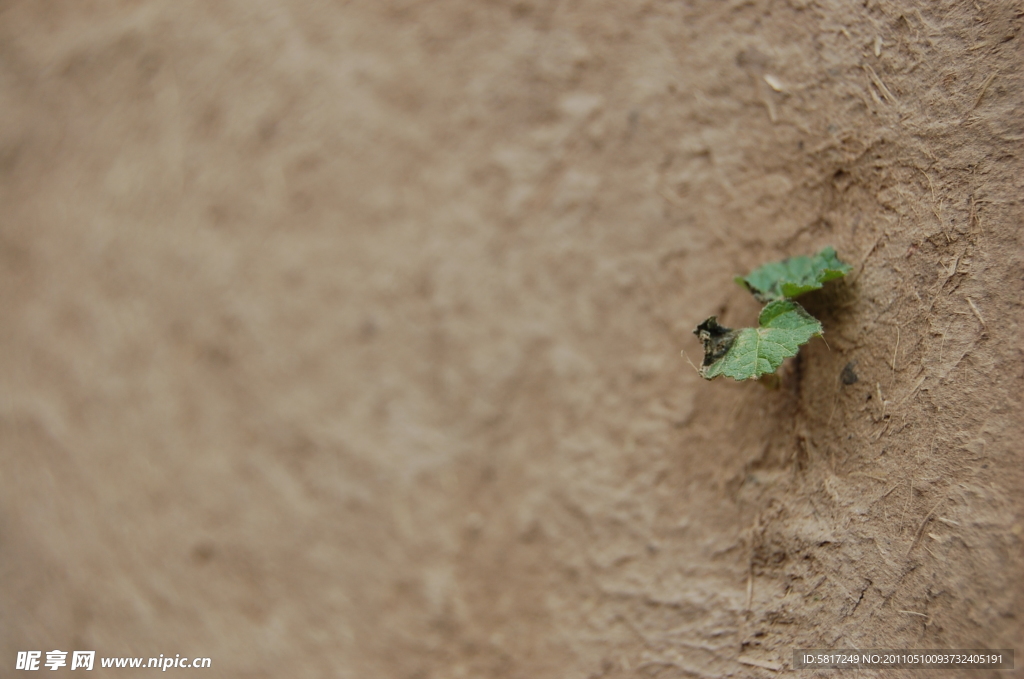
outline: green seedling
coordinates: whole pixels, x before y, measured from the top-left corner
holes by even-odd
[[[736,277],[736,282],[748,288],[757,300],[765,303],[784,298],[794,298],[807,292],[821,288],[825,282],[842,277],[850,271],[850,267],[838,259],[834,248],[827,247],[815,256],[799,256],[761,266],[745,277]]]
[[[791,298],[822,287],[825,282],[844,276],[852,268],[838,259],[833,247],[827,247],[813,257],[800,256],[762,266],[745,277],[737,277],[736,281],[746,287],[760,301],[767,303],[759,316],[758,327],[734,330],[720,325],[714,316],[701,323],[694,331],[703,344],[705,356],[699,371],[702,376],[710,380],[722,374],[737,380],[755,379],[774,372],[786,358],[796,355],[800,347],[812,338],[823,334],[822,324]]]

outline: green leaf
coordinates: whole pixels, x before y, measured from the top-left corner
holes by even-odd
[[[735,330],[719,325],[715,316],[703,322],[694,331],[704,345],[705,357],[699,373],[708,380],[723,374],[737,380],[753,379],[776,370],[785,358],[796,355],[801,345],[823,333],[822,325],[811,316],[797,303],[790,300],[777,300],[768,304],[759,315],[759,327]]]
[[[841,277],[850,271],[851,267],[838,259],[834,248],[826,247],[815,256],[800,256],[761,266],[745,277],[737,277],[736,281],[750,290],[759,301],[766,302],[783,298],[792,298],[822,287],[825,282]]]

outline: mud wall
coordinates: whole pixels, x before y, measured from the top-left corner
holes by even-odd
[[[99,656],[211,656],[210,677],[484,677],[769,676],[789,666],[793,647],[1014,647],[1022,644],[1022,323],[1021,10],[1018,2],[770,0],[683,2],[274,2],[4,2],[0,8],[0,602],[0,663],[13,663],[17,650],[96,650]],[[806,299],[827,331],[783,369],[780,388],[700,379],[679,351],[700,358],[692,327],[713,313],[728,325],[751,325],[759,307],[731,278],[766,261],[831,245],[856,268],[846,280]]]

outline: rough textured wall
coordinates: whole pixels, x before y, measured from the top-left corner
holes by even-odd
[[[0,663],[12,666],[16,650],[94,649],[102,656],[209,655],[218,677],[481,677],[772,676],[798,646],[1023,647],[1022,342],[1022,11],[1019,2],[780,0],[673,2],[398,1],[90,2],[0,3],[0,640]],[[832,244],[856,271],[806,302],[827,330],[784,369],[780,389],[700,379],[679,352],[699,360],[692,327],[713,313],[732,326],[753,323],[758,305],[730,279],[766,261]]]

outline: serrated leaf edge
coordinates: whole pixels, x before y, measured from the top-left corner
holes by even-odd
[[[729,347],[710,363],[706,363],[707,355],[698,372],[707,380],[711,380],[720,375],[726,376],[738,381],[756,379],[763,375],[774,373],[782,363],[772,366],[772,360],[766,358],[771,370],[760,372],[758,367],[761,346],[763,339],[761,330],[773,330],[782,328],[768,328],[765,324],[765,314],[773,307],[784,304],[792,306],[788,310],[771,317],[768,322],[787,313],[793,312],[817,325],[818,329],[805,340],[797,343],[795,350],[791,352],[786,345],[776,343],[781,348],[782,360],[794,356],[799,352],[799,348],[815,337],[821,337],[824,331],[820,322],[809,313],[798,303],[790,299],[777,299],[766,305],[759,315],[757,328],[743,328],[735,330],[719,326],[726,334],[731,335],[729,339]],[[757,340],[753,354],[754,358],[753,374],[747,377],[737,377],[722,370],[709,377],[707,373],[712,367],[721,363],[727,359],[740,335],[745,330],[754,330]],[[711,317],[697,327],[694,333],[698,335],[704,345],[704,338],[700,334],[701,328],[714,321],[716,317]]]
[[[775,294],[768,290],[755,287],[748,279],[752,274],[760,269],[773,263],[766,264],[753,270],[745,276],[735,276],[734,281],[746,288],[759,302],[768,303],[774,301],[793,298],[822,288],[824,283],[844,276],[852,270],[852,266],[840,260],[834,247],[828,246],[808,258],[820,257],[827,262],[826,267],[819,273],[818,278],[809,285],[801,285],[802,291],[789,295],[783,294],[782,290],[787,283],[794,285],[794,281],[785,281],[778,284],[779,293]],[[832,268],[828,265],[833,261],[839,264],[841,268]],[[794,258],[788,258],[775,263],[781,264]]]

